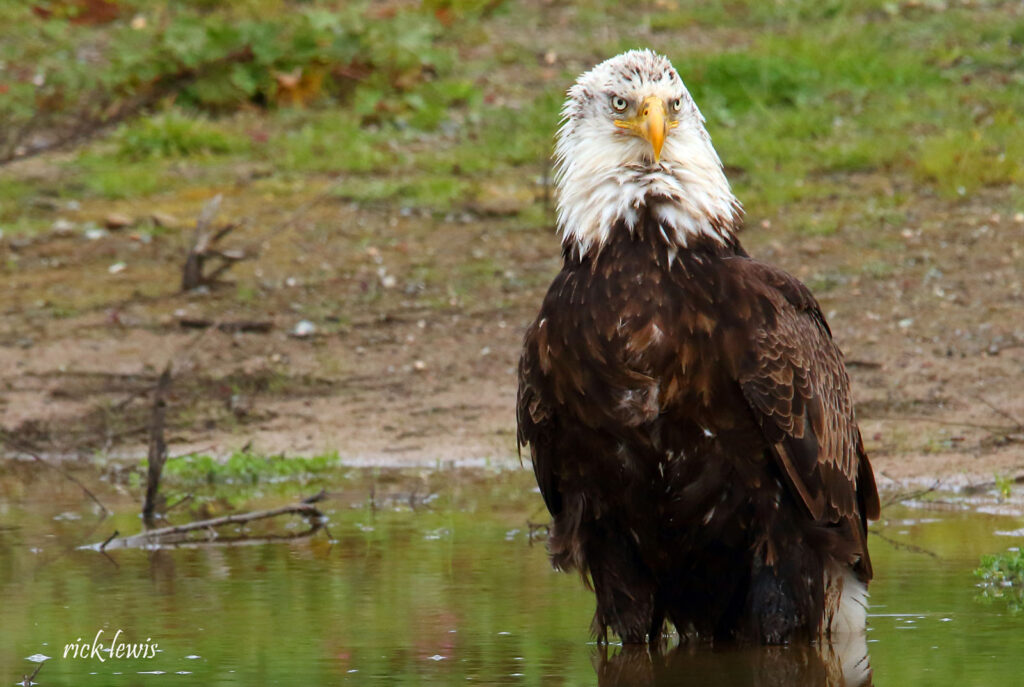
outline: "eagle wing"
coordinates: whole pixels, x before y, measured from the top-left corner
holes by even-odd
[[[555,445],[556,435],[554,428],[555,418],[549,404],[545,402],[541,387],[540,366],[541,362],[537,357],[543,353],[537,346],[545,346],[542,321],[533,323],[525,337],[525,345],[519,364],[516,414],[517,420],[517,441],[519,449],[529,444],[535,477],[548,511],[554,516],[562,510],[561,494],[558,488],[557,471],[553,461],[557,450]]]
[[[739,272],[747,277],[745,289],[755,289],[765,302],[764,316],[749,336],[748,349],[738,367],[738,381],[774,456],[791,488],[798,494],[812,520],[824,523],[840,523],[845,520],[857,521],[857,536],[864,536],[867,519],[877,519],[880,508],[875,482],[854,415],[847,374],[842,356],[814,297],[804,285],[783,271],[745,258]],[[870,571],[865,549],[865,566]]]

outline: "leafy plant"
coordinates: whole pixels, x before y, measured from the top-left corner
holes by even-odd
[[[171,5],[150,7],[150,19],[141,14],[129,22],[127,16],[98,26],[74,23],[62,12],[33,13],[29,4],[22,11],[4,10],[0,18],[18,23],[20,34],[0,45],[0,161],[84,139],[104,128],[125,120],[169,97],[184,107],[210,113],[230,112],[245,107],[294,107],[329,101],[352,104],[360,122],[408,118],[424,129],[441,123],[448,105],[475,99],[475,87],[464,82],[434,83],[436,73],[447,70],[456,60],[453,46],[437,47],[443,27],[433,12],[416,7],[388,13],[371,12],[369,3],[346,3],[339,9],[306,8],[247,15],[229,2],[213,8]],[[450,24],[462,15],[449,11],[445,16]]]
[[[994,476],[996,489],[999,496],[1000,500],[1005,500],[1011,495],[1014,482],[1012,477],[998,474]]]
[[[1011,613],[1017,613],[1024,609],[1024,551],[1017,548],[1008,552],[982,556],[980,567],[973,573],[982,580],[979,584],[982,590],[980,600],[991,602],[996,600],[1005,601]]]

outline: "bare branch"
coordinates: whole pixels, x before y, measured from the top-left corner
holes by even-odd
[[[40,661],[31,675],[23,675],[23,679],[20,685],[24,687],[28,687],[35,684],[34,681],[35,678],[38,674],[46,661]]]
[[[215,230],[212,225],[221,205],[223,198],[222,194],[216,194],[203,208],[197,220],[192,242],[182,273],[182,291],[190,291],[201,286],[214,286],[218,281],[220,276],[236,263],[251,257],[244,249],[221,249],[217,244],[240,225],[229,224]],[[205,270],[206,264],[213,259],[219,260],[220,264],[207,274]]]
[[[243,524],[288,514],[295,514],[303,516],[309,521],[311,528],[304,535],[317,531],[322,526],[323,514],[313,503],[301,502],[272,509],[229,515],[186,524],[146,530],[136,535],[120,538],[109,538],[105,542],[81,547],[80,548],[101,551],[125,548],[156,548],[217,541],[231,542],[249,538],[221,539],[214,529],[222,526]],[[207,531],[206,535],[198,540],[188,536],[198,531]],[[294,538],[293,534],[277,537],[262,537],[262,541],[278,538]]]
[[[142,513],[146,527],[152,527],[162,471],[167,458],[167,445],[165,435],[165,428],[167,408],[167,396],[171,383],[171,364],[169,361],[161,374],[155,389],[149,431],[149,438],[147,484]]]

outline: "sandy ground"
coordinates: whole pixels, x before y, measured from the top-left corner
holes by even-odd
[[[172,455],[195,450],[225,455],[240,449],[291,455],[333,452],[354,465],[507,464],[517,460],[514,432],[515,373],[521,337],[558,265],[558,242],[548,227],[521,227],[513,219],[472,214],[443,218],[335,203],[315,210],[287,231],[262,236],[259,221],[249,237],[262,237],[260,258],[232,272],[238,283],[206,293],[182,294],[176,290],[188,227],[146,241],[130,229],[93,240],[56,234],[2,242],[8,258],[0,304],[0,425],[15,439],[52,455],[136,458],[144,453],[152,387],[167,361],[175,362],[168,431]],[[848,360],[863,433],[882,486],[927,484],[964,485],[1024,474],[1024,217],[1014,214],[1002,194],[995,190],[970,202],[923,201],[912,206],[902,224],[865,237],[845,229],[827,237],[795,237],[784,230],[784,218],[749,226],[743,238],[750,253],[795,273],[815,289]],[[179,326],[182,316],[230,322],[254,318],[272,323],[270,333],[197,333]],[[311,337],[292,336],[297,323],[308,318],[317,328]],[[245,209],[228,197],[228,215]],[[85,207],[83,216],[108,210]]]

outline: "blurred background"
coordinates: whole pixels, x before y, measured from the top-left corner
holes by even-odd
[[[743,239],[750,253],[792,271],[815,291],[847,356],[868,448],[884,480],[1010,478],[1023,469],[1020,376],[1024,369],[1024,157],[1024,22],[1021,3],[973,1],[790,0],[778,2],[425,0],[367,2],[44,0],[0,6],[0,271],[0,419],[7,446],[90,460],[144,455],[158,374],[172,363],[165,428],[171,454],[328,456],[357,465],[476,465],[514,461],[514,370],[522,334],[559,265],[548,160],[565,89],[582,70],[627,48],[649,46],[671,57],[703,113],[747,217]]]

